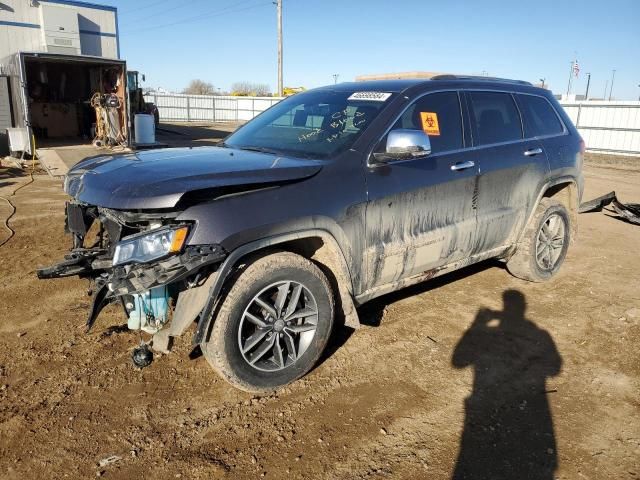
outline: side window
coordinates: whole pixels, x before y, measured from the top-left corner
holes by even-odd
[[[425,95],[412,104],[403,114],[391,130],[400,129],[413,129],[424,130],[429,137],[433,154],[462,148],[463,144],[462,119],[459,100],[457,92],[441,92]]]
[[[545,98],[539,96],[529,95],[523,95],[519,94],[518,99],[525,122],[525,136],[529,137],[559,134],[563,132],[564,128],[552,106]]]
[[[520,116],[512,96],[508,93],[492,92],[469,92],[473,111],[472,120],[475,124],[476,134],[477,138],[475,143],[479,145],[484,145],[517,140],[522,138],[522,128]]]

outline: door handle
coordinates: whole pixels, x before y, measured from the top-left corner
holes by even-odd
[[[524,153],[525,156],[536,156],[534,155],[542,154],[543,152],[542,148],[537,147],[539,148],[534,148],[526,150]]]
[[[472,161],[467,161],[463,162],[457,163],[450,167],[452,171],[460,171],[465,170],[471,168],[475,166],[475,163]]]

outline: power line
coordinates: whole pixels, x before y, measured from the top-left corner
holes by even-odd
[[[167,2],[171,0],[158,0],[158,1],[150,3],[151,4],[142,5],[135,8],[130,9],[126,9],[118,12],[120,14],[129,13],[134,12],[153,7],[160,4]]]
[[[143,21],[146,21],[147,19],[167,14],[167,13],[181,9],[185,9],[192,6],[196,3],[203,1],[204,0],[193,0],[188,3],[183,3],[179,2],[177,6],[174,6],[170,8],[165,8],[158,11],[155,11],[147,15],[145,15],[143,19],[138,18],[134,15],[133,19],[129,18],[125,18],[124,24],[127,24],[135,22],[138,24]]]
[[[234,5],[222,9],[218,9],[200,14],[196,16],[188,17],[183,19],[168,23],[133,29],[122,33],[133,33],[144,32],[160,28],[164,28],[180,24],[195,22],[228,14],[245,11],[253,8],[267,5],[271,5],[271,1],[267,2],[260,2],[248,5],[244,8],[236,9],[238,5],[246,3],[252,0],[243,0]]]

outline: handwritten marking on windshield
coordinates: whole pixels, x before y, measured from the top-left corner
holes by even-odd
[[[317,140],[318,136],[322,134],[329,134],[323,140],[331,143],[338,139],[344,130],[348,125],[350,119],[354,128],[359,128],[367,123],[367,113],[362,111],[350,112],[348,108],[334,112],[328,118],[332,121],[324,128],[314,128],[308,132],[298,136],[299,143],[309,142]]]
[[[317,136],[322,132],[322,128],[315,128],[309,132],[298,136],[298,140],[300,143],[308,141],[312,138]]]

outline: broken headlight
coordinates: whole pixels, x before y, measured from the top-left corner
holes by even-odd
[[[182,226],[178,228],[163,228],[128,237],[126,237],[116,245],[113,261],[113,266],[129,263],[143,263],[162,258],[171,254],[180,252],[185,242],[188,232],[188,226]]]

